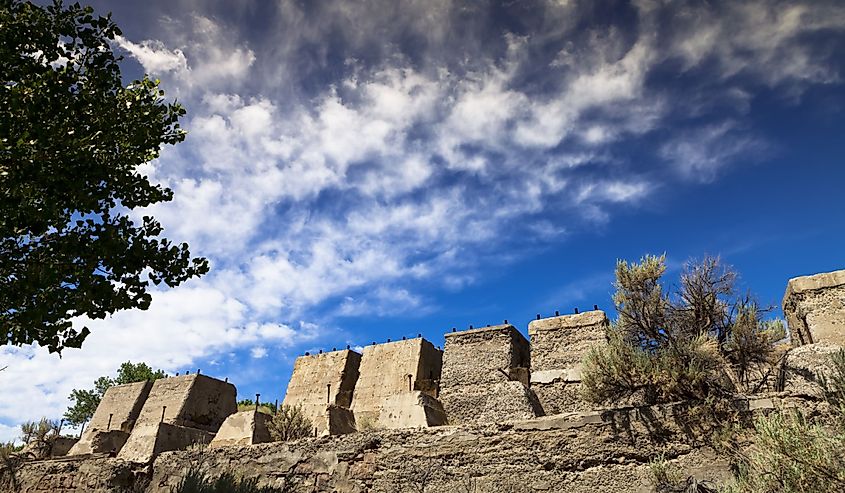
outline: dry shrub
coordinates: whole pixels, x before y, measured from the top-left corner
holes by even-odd
[[[593,402],[616,402],[630,397],[650,404],[681,400],[702,400],[712,396],[728,396],[736,392],[750,389],[759,379],[767,377],[766,367],[772,364],[773,343],[783,337],[782,326],[761,320],[761,308],[748,296],[737,298],[734,287],[736,273],[715,258],[708,257],[697,263],[688,263],[681,277],[680,287],[671,293],[666,291],[661,281],[665,271],[665,257],[645,256],[639,264],[619,261],[616,270],[616,290],[614,300],[619,316],[610,329],[608,346],[593,348],[585,358],[582,383],[584,397]]]
[[[273,440],[276,441],[288,441],[306,437],[311,435],[313,429],[311,421],[303,414],[301,406],[281,405],[278,411],[268,423],[268,429]]]

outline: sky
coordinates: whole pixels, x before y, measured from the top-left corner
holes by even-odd
[[[122,361],[142,361],[171,373],[198,370],[234,382],[241,398],[281,399],[297,355],[421,335],[441,346],[445,331],[508,321],[524,332],[532,317],[598,306],[612,313],[613,270],[617,259],[634,261],[647,254],[666,254],[670,285],[686,260],[716,254],[740,272],[739,288],[754,292],[776,317],[788,278],[845,268],[845,112],[845,4],[839,1],[538,1],[516,2],[423,0],[301,1],[156,1],[92,3],[98,13],[111,13],[124,34],[114,42],[127,83],[145,73],[160,79],[168,98],[185,104],[187,138],[140,171],[175,190],[174,201],[132,214],[152,214],[164,224],[166,236],[210,260],[212,272],[172,290],[155,290],[150,310],[120,312],[104,320],[75,320],[93,331],[80,350],[65,350],[60,358],[40,347],[0,347],[0,423],[0,441],[15,438],[21,421],[63,415],[71,388],[90,388],[97,376],[113,374]]]

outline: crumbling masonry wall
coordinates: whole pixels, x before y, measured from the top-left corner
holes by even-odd
[[[450,424],[477,423],[489,423],[532,418],[542,413],[536,397],[528,386],[531,360],[529,343],[516,328],[509,324],[501,325],[446,334],[440,397]]]
[[[845,269],[832,272],[794,278],[789,280],[783,302],[783,311],[789,327],[793,346],[822,342],[828,342],[845,346]]]
[[[568,412],[588,410],[591,406],[580,398],[581,362],[592,347],[606,344],[609,321],[601,309],[577,314],[558,316],[535,320],[529,323],[528,332],[531,339],[531,388],[535,392],[546,415]]]
[[[332,422],[348,421],[349,425],[334,430],[337,432],[349,432],[352,424],[350,408],[352,403],[352,398],[359,375],[361,354],[350,350],[343,350],[298,357],[295,362],[293,372],[282,404],[290,406],[301,406],[304,415],[312,422],[317,434],[330,434],[335,427]]]
[[[440,425],[446,423],[441,404],[436,400],[437,384],[441,376],[442,352],[422,337],[408,340],[396,341],[365,347],[361,360],[359,376],[354,392],[352,407],[356,423],[360,429],[372,427],[387,428]]]

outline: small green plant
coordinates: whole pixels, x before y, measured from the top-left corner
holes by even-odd
[[[834,432],[819,425],[809,423],[799,411],[775,413],[757,418],[755,422],[754,444],[747,453],[738,453],[738,471],[734,485],[727,486],[726,493],[767,493],[771,492],[794,493],[829,493],[845,491],[845,435],[841,430]]]
[[[285,490],[267,486],[261,487],[258,486],[258,479],[254,478],[244,478],[238,477],[230,472],[225,472],[216,477],[211,477],[206,473],[196,468],[191,468],[176,487],[171,488],[171,493],[284,493]]]
[[[277,412],[268,423],[268,429],[273,440],[276,441],[288,441],[306,437],[311,435],[313,429],[311,421],[303,414],[301,406],[282,405]]]
[[[682,476],[669,461],[666,460],[665,455],[661,453],[649,463],[649,470],[655,491],[661,492],[668,491],[667,488],[673,488],[684,480]]]

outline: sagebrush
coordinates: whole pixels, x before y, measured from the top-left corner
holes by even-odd
[[[680,279],[680,287],[671,291],[664,287],[662,280],[666,270],[665,256],[646,256],[638,263],[617,262],[615,290],[613,297],[618,317],[609,330],[607,346],[593,348],[585,357],[582,384],[584,398],[593,402],[615,402],[625,399],[634,399],[648,404],[682,400],[702,400],[715,395],[726,397],[757,385],[760,378],[765,378],[773,362],[773,344],[786,334],[781,322],[763,321],[761,308],[750,295],[738,296],[735,289],[736,273],[717,258],[707,257],[701,261],[687,263]]]
[[[311,421],[305,416],[300,406],[281,405],[276,413],[268,423],[268,427],[271,437],[274,441],[288,441],[306,437],[311,435],[313,429]]]

